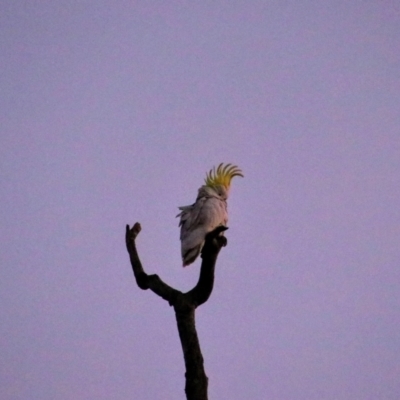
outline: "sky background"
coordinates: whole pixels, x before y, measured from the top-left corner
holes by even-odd
[[[392,0],[338,1],[103,1],[6,1],[0,1],[0,267],[0,398],[6,400],[149,399],[184,399],[184,365],[173,309],[153,293],[137,289],[124,243],[125,225],[139,221],[143,228],[136,242],[145,269],[184,292],[197,282],[200,260],[184,270],[181,266],[177,206],[192,204],[209,168],[222,162],[232,162],[242,168],[245,178],[234,178],[229,203],[228,246],[221,251],[217,264],[215,288],[209,301],[196,311],[197,328],[209,378],[209,399],[338,400],[398,400],[400,396],[400,2]]]

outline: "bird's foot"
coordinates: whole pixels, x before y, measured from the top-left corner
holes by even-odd
[[[223,247],[227,246],[227,244],[228,242],[226,237],[224,236],[218,236],[216,239],[218,243],[221,246],[219,247]]]

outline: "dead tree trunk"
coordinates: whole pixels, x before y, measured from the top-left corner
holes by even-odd
[[[137,285],[144,290],[149,289],[172,305],[175,311],[178,330],[184,357],[186,371],[185,376],[186,380],[185,391],[187,400],[207,400],[208,379],[205,373],[203,359],[195,325],[195,309],[208,300],[213,288],[215,265],[220,250],[227,242],[225,237],[219,234],[227,229],[227,227],[219,227],[208,235],[202,251],[202,263],[198,282],[194,288],[187,292],[183,293],[167,285],[156,275],[147,275],[142,266],[137,252],[135,240],[141,229],[140,223],[135,223],[132,228],[126,227],[126,244]]]

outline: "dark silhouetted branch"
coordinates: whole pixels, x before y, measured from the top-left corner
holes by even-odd
[[[136,249],[136,238],[142,229],[139,223],[135,223],[132,228],[126,225],[126,244],[137,285],[144,290],[149,289],[173,306],[176,314],[177,325],[183,351],[186,370],[186,379],[185,392],[188,400],[207,400],[208,379],[205,373],[203,359],[195,325],[195,309],[208,300],[213,289],[215,265],[220,249],[227,244],[226,238],[220,234],[229,228],[222,226],[217,228],[206,236],[205,244],[202,250],[202,261],[199,279],[195,287],[186,293],[176,290],[165,283],[156,275],[147,275],[143,268]]]

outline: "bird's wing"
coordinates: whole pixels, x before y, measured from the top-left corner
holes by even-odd
[[[214,196],[212,197],[208,197],[201,206],[196,220],[196,224],[201,225],[207,227],[207,232],[210,232],[215,229],[219,225],[227,223],[227,210],[226,201]]]
[[[179,215],[181,218],[179,224],[181,228],[180,240],[181,239],[183,248],[191,248],[203,242],[206,234],[214,230],[217,226],[226,224],[228,220],[228,215],[226,209],[226,202],[216,197],[201,197],[191,206],[185,207]]]
[[[204,244],[206,234],[212,231],[219,225],[227,223],[227,215],[226,202],[215,196],[198,197],[196,201],[193,205],[189,206],[180,207],[181,213],[177,215],[180,216],[180,223],[181,229],[180,233],[182,258],[185,266],[193,262],[199,254]]]
[[[179,226],[180,226],[188,219],[193,208],[194,208],[195,204],[191,204],[193,205],[177,207],[182,211],[175,217],[180,217],[180,219]]]
[[[227,215],[226,202],[216,197],[210,196],[198,198],[194,205],[181,207],[179,208],[183,211],[177,216],[180,216],[180,221],[179,226],[181,226],[181,232],[180,239],[183,240],[192,232],[196,230],[202,231],[204,235],[213,230],[218,226],[222,224],[226,225],[228,216]]]
[[[198,199],[193,205],[180,207],[181,213],[176,216],[180,216],[180,221],[179,226],[181,226],[181,241],[182,239],[182,231],[191,231],[203,223],[204,216],[201,215],[205,213],[202,212],[204,206],[207,201],[207,197],[203,197]]]

